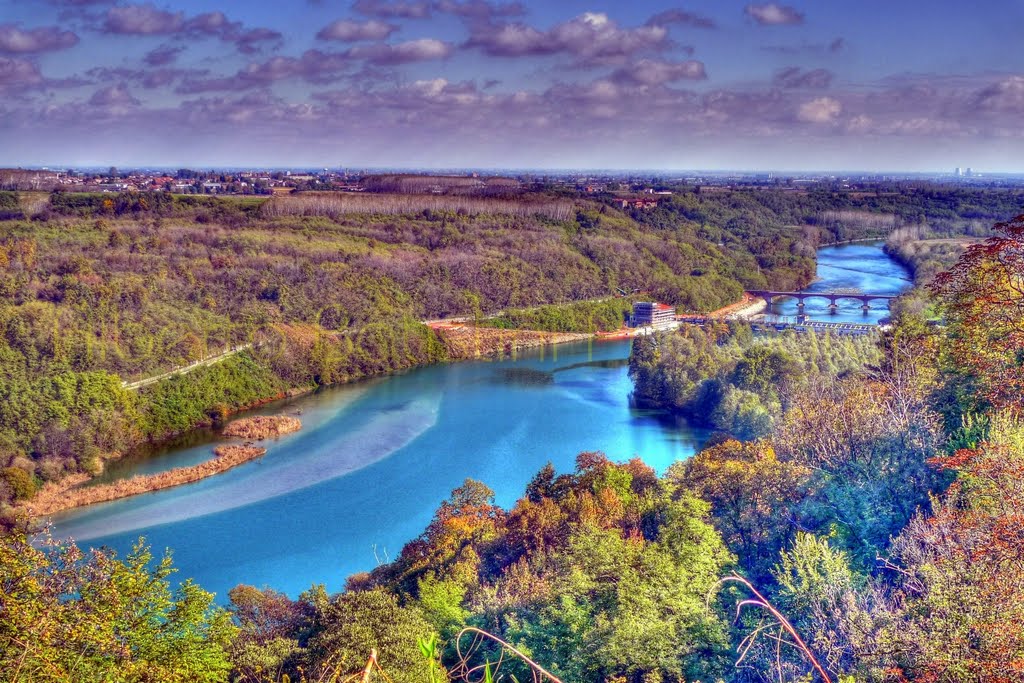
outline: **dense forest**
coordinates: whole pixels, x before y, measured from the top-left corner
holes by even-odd
[[[168,583],[169,559],[150,568],[144,546],[122,561],[101,550],[85,558],[72,546],[30,546],[18,531],[2,539],[3,618],[0,622],[0,673],[9,680],[323,681],[327,680],[462,681],[802,681],[908,683],[1017,681],[1024,670],[1024,506],[1024,358],[1024,221],[1022,215],[967,252],[925,292],[944,322],[936,326],[904,309],[874,348],[819,339],[815,351],[798,351],[788,338],[753,339],[741,328],[667,333],[636,353],[635,363],[679,363],[672,338],[722,362],[705,364],[705,373],[677,372],[664,388],[685,401],[704,384],[719,384],[719,391],[749,392],[774,410],[755,438],[738,439],[726,429],[694,458],[675,464],[661,477],[639,460],[617,463],[600,453],[581,453],[574,473],[540,470],[511,510],[496,507],[485,483],[468,480],[450,494],[421,536],[408,543],[394,562],[349,578],[346,591],[332,596],[316,585],[295,600],[265,587],[237,586],[227,609],[212,608],[212,596],[187,582],[174,592]]]
[[[749,327],[741,322],[717,327],[684,326],[679,332],[663,332],[635,339],[630,360],[630,376],[634,384],[634,397],[642,404],[678,411],[697,424],[703,424],[748,440],[767,435],[790,406],[783,402],[811,377],[822,384],[834,382],[840,377],[878,361],[880,353],[873,339],[866,337],[836,337],[826,334],[788,332],[782,335],[755,339]]]
[[[302,193],[271,198],[174,195],[167,193],[0,193],[0,516],[9,519],[9,504],[72,472],[99,472],[105,459],[202,424],[214,423],[236,410],[297,391],[445,360],[449,349],[421,320],[466,315],[491,326],[591,332],[615,328],[625,307],[624,293],[664,300],[684,310],[706,311],[736,301],[744,288],[798,289],[813,279],[815,248],[824,243],[879,235],[922,223],[943,234],[984,233],[983,221],[1008,217],[1018,192],[910,186],[904,192],[815,190],[691,188],[661,199],[657,208],[620,210],[612,198],[530,190],[506,198],[418,195]],[[121,385],[233,349],[239,351],[222,362],[133,391]]]

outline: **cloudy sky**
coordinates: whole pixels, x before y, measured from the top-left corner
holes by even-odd
[[[120,165],[706,169],[946,171],[957,165],[988,171],[1024,172],[1024,3],[1020,0],[815,0],[786,4],[699,0],[680,5],[652,0],[314,0],[236,1],[158,0],[155,4],[102,0],[0,0],[0,165]]]

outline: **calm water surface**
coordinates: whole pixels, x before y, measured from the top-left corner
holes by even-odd
[[[632,409],[626,365],[630,342],[595,343],[556,346],[510,359],[441,365],[334,389],[268,407],[263,413],[299,413],[304,429],[270,443],[265,457],[199,483],[68,512],[55,518],[54,534],[91,546],[111,546],[123,554],[141,534],[157,551],[171,547],[182,577],[191,577],[225,601],[227,589],[242,582],[275,588],[294,596],[317,582],[339,591],[348,575],[396,557],[403,544],[422,532],[439,503],[468,476],[483,481],[495,490],[498,504],[508,507],[518,498],[533,475],[550,460],[560,472],[572,471],[577,453],[597,449],[620,461],[638,455],[660,472],[697,451],[708,434],[662,413]],[[819,281],[810,289],[822,291],[848,287],[879,294],[897,293],[909,286],[907,272],[883,254],[878,245],[854,244],[819,250]],[[209,458],[217,436],[207,429],[159,451],[112,464],[107,478],[118,478],[198,463]],[[858,304],[845,302],[837,316],[828,316],[827,303],[810,300],[806,309],[814,318],[873,322],[886,314],[882,306],[863,316]],[[795,315],[796,303],[789,300],[778,307],[781,315]]]
[[[401,375],[333,389],[273,407],[269,412],[301,413],[304,429],[269,444],[268,453],[261,459],[198,483],[69,512],[55,519],[55,533],[92,546],[107,545],[124,553],[140,534],[158,550],[171,547],[181,573],[222,596],[239,582],[270,586],[294,595],[316,582],[340,590],[346,576],[396,556],[403,544],[422,532],[439,503],[468,476],[493,487],[499,504],[510,507],[532,476],[550,459],[559,471],[571,471],[578,452],[598,449],[619,460],[638,455],[659,471],[695,453],[707,435],[665,415],[631,408],[626,364],[629,342],[595,343],[558,346],[500,362],[470,362],[427,367]],[[196,442],[149,458],[118,463],[118,476],[157,471],[209,459],[214,436],[200,433]]]

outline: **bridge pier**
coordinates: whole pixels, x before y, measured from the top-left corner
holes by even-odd
[[[836,315],[838,311],[838,305],[834,301],[829,304],[828,309],[830,314],[832,315]]]
[[[862,310],[864,314],[866,314],[871,310],[869,305],[866,301],[862,306]]]

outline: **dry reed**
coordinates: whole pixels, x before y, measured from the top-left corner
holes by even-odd
[[[277,437],[297,431],[301,428],[301,421],[295,418],[286,416],[258,416],[235,420],[227,425],[221,434],[225,437],[252,440],[260,440]]]
[[[525,330],[509,330],[497,328],[479,328],[466,325],[454,325],[438,324],[432,326],[435,331],[447,348],[449,357],[453,359],[467,359],[485,356],[508,354],[520,349],[584,340],[595,336],[587,333],[571,333]]]
[[[219,446],[214,451],[217,457],[194,466],[178,468],[151,475],[142,475],[111,483],[92,486],[82,486],[89,478],[83,474],[69,477],[58,483],[47,484],[33,499],[24,505],[24,510],[32,517],[51,515],[57,512],[87,505],[110,501],[190,483],[228,470],[265,454],[267,449],[246,444]]]
[[[311,193],[298,195],[275,197],[265,202],[261,208],[261,214],[268,218],[291,216],[325,216],[333,218],[349,214],[373,214],[384,215],[417,214],[425,211],[448,212],[470,215],[492,214],[525,217],[540,215],[556,220],[567,220],[575,214],[575,207],[572,202],[551,200],[543,201],[512,200],[463,196],[335,193]]]

